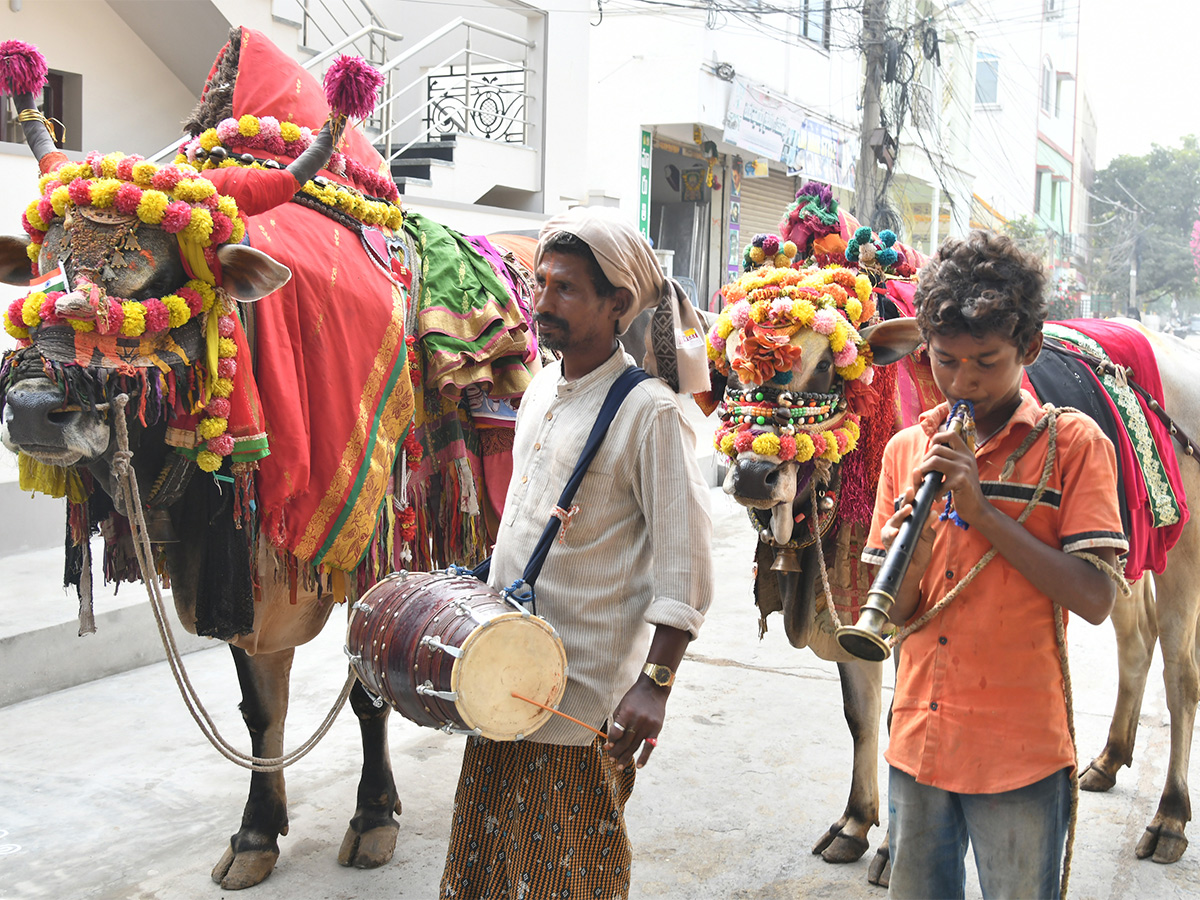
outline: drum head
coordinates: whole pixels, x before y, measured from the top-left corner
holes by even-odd
[[[567,659],[561,640],[545,620],[513,611],[495,617],[469,635],[462,647],[461,657],[455,663],[451,679],[453,691],[458,692],[457,711],[468,728],[478,728],[483,736],[493,740],[512,740],[531,733],[545,722],[552,713],[512,696],[514,692],[555,708],[565,688]]]

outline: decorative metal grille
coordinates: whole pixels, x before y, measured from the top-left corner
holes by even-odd
[[[472,67],[468,78],[466,65],[448,67],[428,77],[429,113],[425,121],[430,134],[464,133],[500,142],[526,143],[526,70],[522,68],[497,69]]]

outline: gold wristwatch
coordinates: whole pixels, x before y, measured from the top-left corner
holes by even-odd
[[[666,666],[647,662],[641,671],[648,676],[655,684],[661,687],[671,687],[675,679],[675,674],[673,670]]]

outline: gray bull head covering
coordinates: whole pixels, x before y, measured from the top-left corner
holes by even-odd
[[[626,288],[633,294],[634,302],[618,324],[619,334],[627,331],[634,319],[646,309],[654,309],[646,340],[645,370],[667,382],[676,393],[694,393],[708,390],[710,386],[704,331],[698,314],[679,283],[664,276],[649,242],[615,209],[603,207],[576,207],[549,220],[541,229],[534,265],[539,264],[546,242],[560,233],[570,233],[588,245],[605,275],[614,286]]]

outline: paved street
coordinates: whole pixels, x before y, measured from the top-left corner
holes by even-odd
[[[787,646],[779,619],[760,643],[750,597],[751,530],[738,509],[716,490],[718,596],[701,639],[682,668],[659,748],[626,809],[635,843],[634,896],[640,898],[883,898],[883,892],[866,884],[867,857],[852,865],[830,866],[808,852],[814,841],[841,812],[849,785],[850,749],[834,667]],[[185,900],[226,896],[208,875],[238,821],[249,777],[210,748],[187,715],[167,668],[159,663],[0,709],[0,900]],[[275,874],[244,896],[258,900],[344,900],[348,898],[434,898],[441,869],[462,740],[391,717],[391,752],[404,805],[395,860],[379,871],[345,870],[335,858],[353,805],[359,741],[353,716],[345,711],[323,744],[288,772],[291,824]],[[1193,898],[1200,894],[1200,846],[1172,867],[1136,861],[1132,849],[1157,804],[1167,758],[1168,734],[1160,668],[1156,664],[1144,706],[1135,767],[1123,771],[1113,793],[1082,797],[1072,896],[1079,898]],[[1111,627],[1092,628],[1078,621],[1071,629],[1081,755],[1087,760],[1102,745],[1115,695],[1115,657]],[[293,745],[311,732],[344,681],[343,630],[333,622],[316,642],[297,651],[288,734]],[[186,657],[191,676],[225,736],[249,749],[238,712],[234,671],[227,648],[215,646]],[[0,604],[45,602],[64,603],[51,569],[45,576],[47,598],[0,597]],[[1191,784],[1200,788],[1200,764],[1192,761]],[[60,653],[71,654],[76,638],[67,639]]]

